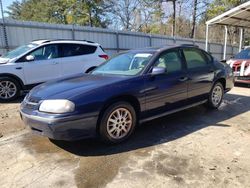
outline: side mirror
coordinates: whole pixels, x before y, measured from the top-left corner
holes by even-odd
[[[28,61],[34,61],[35,59],[33,55],[29,55],[24,58]]]
[[[226,63],[227,60],[222,60],[219,62],[223,63]]]
[[[166,68],[162,67],[153,67],[152,72],[151,74],[154,75],[158,75],[166,73]]]

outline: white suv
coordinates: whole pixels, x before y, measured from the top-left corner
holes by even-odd
[[[55,79],[80,73],[86,73],[92,70],[108,59],[108,55],[103,50],[99,44],[89,41],[55,40],[38,40],[19,47],[7,53],[0,58],[0,101],[9,101],[14,99],[20,95],[20,91],[27,90],[40,83]]]

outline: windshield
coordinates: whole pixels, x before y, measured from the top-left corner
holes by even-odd
[[[1,57],[6,58],[7,58],[11,59],[17,57],[30,50],[38,46],[37,44],[33,44],[29,43],[31,44],[24,45],[17,48],[9,52],[8,52]]]
[[[135,53],[129,52],[127,53],[119,54],[119,55],[109,60],[105,63],[97,68],[91,73],[94,74],[108,74],[125,75],[129,76],[130,75],[135,75],[142,71],[144,68],[148,63],[153,54],[151,53]]]
[[[250,59],[250,49],[247,49],[243,50],[239,53],[236,55],[235,55],[234,59]]]

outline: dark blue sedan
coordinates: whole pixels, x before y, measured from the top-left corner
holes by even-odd
[[[194,46],[183,45],[169,48],[165,47],[161,48],[149,48],[124,52],[119,54],[88,74],[83,74],[63,79],[52,81],[38,86],[31,90],[24,100],[21,105],[21,115],[24,122],[30,127],[33,132],[58,140],[75,140],[98,135],[106,142],[117,143],[123,141],[129,137],[137,124],[205,103],[209,108],[218,108],[222,101],[224,93],[230,90],[234,84],[234,80],[231,68],[226,64],[221,63],[216,60],[208,53]]]

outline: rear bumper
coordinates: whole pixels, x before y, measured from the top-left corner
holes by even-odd
[[[77,140],[90,137],[94,137],[96,134],[96,132],[97,116],[92,116],[94,115],[88,116],[82,116],[80,117],[72,116],[60,118],[49,117],[44,117],[26,113],[25,112],[21,110],[20,113],[22,119],[27,126],[29,126],[33,133],[40,135],[45,136],[52,139],[59,140],[66,140],[70,141]]]

